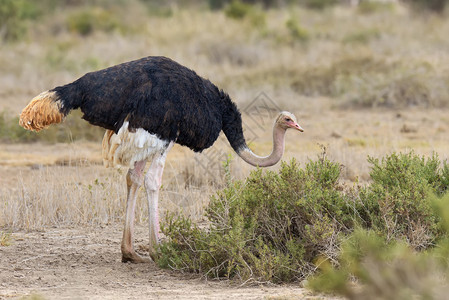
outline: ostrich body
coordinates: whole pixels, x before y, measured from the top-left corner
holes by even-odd
[[[39,131],[53,124],[62,122],[72,109],[81,109],[84,119],[90,123],[106,129],[102,145],[105,166],[124,166],[129,168],[126,178],[127,182],[127,195],[126,216],[121,249],[123,262],[144,262],[149,260],[137,255],[133,247],[133,232],[135,208],[137,193],[143,180],[149,203],[150,257],[154,258],[155,248],[159,240],[158,197],[166,157],[175,142],[199,153],[213,144],[222,130],[236,153],[245,161],[254,166],[266,167],[276,164],[283,155],[285,131],[289,128],[304,131],[297,123],[294,114],[282,111],[274,123],[273,134],[273,151],[269,156],[261,157],[254,154],[247,145],[243,135],[241,115],[237,108],[228,95],[209,81],[199,76],[193,71],[165,57],[147,57],[86,74],[74,82],[42,93],[34,98],[24,109],[20,117],[20,125],[29,130]],[[147,161],[152,161],[148,170],[144,175],[144,169]]]

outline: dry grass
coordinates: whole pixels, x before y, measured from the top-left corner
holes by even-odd
[[[122,220],[124,213],[124,205],[126,197],[126,186],[123,172],[118,172],[114,170],[105,170],[97,166],[49,166],[29,171],[27,176],[18,175],[16,185],[2,190],[0,197],[1,208],[0,219],[0,227],[31,230],[42,229],[48,226],[75,226],[79,225],[100,226],[111,224]],[[207,201],[212,189],[208,186],[192,188],[172,185],[170,178],[166,178],[169,186],[162,189],[161,196],[161,216],[166,210],[175,211],[181,211],[185,214],[197,219],[201,216],[202,208]],[[142,190],[139,195],[138,205],[136,211],[136,221],[140,223],[148,221],[148,210],[145,194]]]

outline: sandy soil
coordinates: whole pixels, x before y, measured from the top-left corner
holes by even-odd
[[[121,263],[120,249],[121,225],[101,228],[51,229],[41,232],[17,232],[12,234],[10,246],[0,246],[0,299],[20,298],[27,295],[32,295],[46,299],[223,299],[227,298],[236,299],[316,299],[321,298],[296,285],[276,286],[251,286],[241,287],[232,285],[227,281],[209,281],[194,275],[177,273],[159,269],[154,263],[138,264]],[[146,244],[147,228],[137,227],[138,238],[136,245],[141,247]]]

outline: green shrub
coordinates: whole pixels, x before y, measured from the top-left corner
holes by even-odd
[[[437,219],[428,196],[433,193],[443,194],[448,188],[448,167],[445,161],[442,165],[436,154],[427,159],[411,152],[407,154],[393,154],[381,160],[369,157],[368,161],[373,165],[370,175],[373,182],[366,187],[361,189],[359,196],[367,213],[365,219],[369,221],[365,226],[373,229],[385,236],[388,240],[397,239],[404,239],[416,249],[426,249],[442,236]]]
[[[300,0],[299,3],[309,8],[314,9],[321,10],[329,7],[334,5],[338,3],[338,0]]]
[[[446,162],[441,162],[436,155],[426,159],[413,153],[403,154],[394,153],[382,159],[368,158],[372,166],[371,176],[372,182],[364,187],[345,189],[339,184],[340,166],[328,160],[324,153],[315,161],[309,161],[302,170],[293,159],[289,164],[283,162],[279,172],[256,170],[244,181],[228,181],[228,186],[213,196],[206,210],[209,227],[201,228],[191,222],[188,218],[169,216],[162,229],[168,240],[161,244],[158,264],[162,267],[201,273],[213,277],[237,278],[243,280],[251,279],[260,281],[287,282],[303,279],[315,270],[314,262],[326,265],[326,261],[335,261],[342,242],[356,227],[370,230],[370,237],[375,236],[374,245],[384,245],[383,241],[390,243],[404,243],[418,250],[428,249],[446,237],[444,227],[432,201],[432,194],[442,195],[449,189],[449,168]],[[347,277],[340,277],[335,274],[336,278],[329,288],[346,281]],[[366,247],[372,246],[368,239]]]
[[[341,254],[339,258],[340,267],[334,267],[327,261],[320,261],[319,267],[321,272],[309,279],[307,287],[315,291],[342,295],[349,299],[378,299],[446,299],[437,296],[443,291],[446,283],[443,278],[447,274],[447,270],[442,270],[438,266],[435,257],[424,254],[417,254],[404,243],[398,242],[386,242],[384,238],[371,231],[357,230],[341,245]],[[354,277],[357,281],[357,286],[353,282]]]
[[[124,30],[123,26],[118,19],[112,12],[104,10],[100,8],[94,8],[92,9],[79,11],[70,15],[67,19],[67,27],[70,31],[75,32],[83,36],[91,35],[95,30],[106,32],[110,32],[120,30]]]
[[[309,35],[308,31],[301,26],[300,25],[296,18],[291,18],[287,20],[286,25],[291,37],[295,40],[301,41],[304,42],[308,40],[309,40],[310,35]]]
[[[389,12],[393,10],[395,5],[391,2],[383,2],[367,0],[363,0],[365,1],[361,1],[357,7],[358,11],[363,14],[368,14],[380,12]]]
[[[342,42],[345,43],[350,43],[367,44],[372,40],[379,39],[381,35],[381,31],[375,28],[371,28],[369,29],[358,30],[356,31],[348,34],[343,38]]]
[[[249,15],[253,8],[253,6],[249,4],[243,2],[239,0],[232,0],[234,1],[230,2],[225,9],[225,13],[227,17],[235,19],[242,19]]]
[[[159,266],[202,273],[212,277],[238,278],[242,280],[252,279],[275,282],[288,282],[303,278],[313,271],[313,262],[316,257],[325,253],[330,256],[336,254],[336,242],[341,232],[345,232],[354,227],[355,221],[353,204],[339,189],[340,166],[330,161],[323,155],[316,161],[311,161],[301,170],[294,159],[288,164],[283,162],[279,172],[256,170],[244,181],[231,182],[229,186],[212,197],[206,212],[210,225],[207,229],[199,228],[183,217],[169,217],[167,224],[161,228],[168,240],[160,246]]]
[[[248,20],[251,25],[257,29],[262,30],[262,31],[266,29],[266,13],[258,6],[246,3],[239,0],[232,0],[226,7],[224,11],[226,16],[233,19],[240,20]]]
[[[387,241],[383,237],[372,231],[358,229],[347,239],[342,244],[337,266],[333,266],[328,260],[318,261],[320,272],[309,279],[308,287],[315,291],[331,293],[336,293],[351,299],[446,299],[448,290],[449,260],[449,240],[447,236],[449,228],[449,193],[442,197],[430,197],[429,201],[433,206],[435,214],[442,220],[441,227],[445,234],[445,238],[439,241],[435,248],[427,252],[414,252],[405,242]],[[356,278],[358,285],[352,284]]]

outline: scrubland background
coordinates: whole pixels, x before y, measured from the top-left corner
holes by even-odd
[[[63,125],[38,134],[27,132],[17,125],[18,115],[30,99],[42,91],[73,81],[85,73],[149,55],[167,56],[194,70],[228,92],[244,113],[244,126],[256,153],[267,154],[271,151],[271,127],[275,109],[288,110],[296,114],[306,133],[287,132],[285,160],[295,156],[302,163],[317,156],[323,144],[331,157],[345,166],[343,172],[348,181],[367,180],[369,169],[366,159],[368,155],[380,156],[399,150],[414,149],[417,153],[429,155],[435,150],[443,159],[447,157],[449,121],[446,111],[449,101],[448,22],[444,11],[437,13],[408,3],[363,1],[357,6],[333,1],[275,2],[245,4],[241,2],[199,1],[182,2],[132,1],[4,1],[1,5],[0,102],[0,163],[5,172],[1,179],[4,199],[21,201],[13,190],[36,189],[34,182],[18,184],[37,172],[42,179],[62,171],[57,180],[48,179],[48,185],[57,185],[47,189],[39,187],[40,193],[54,193],[60,186],[62,193],[76,181],[95,188],[98,182],[112,185],[97,193],[110,193],[116,184],[117,194],[123,195],[122,173],[102,169],[100,147],[103,130],[89,125],[80,119],[81,113],[74,112]],[[222,184],[221,163],[232,150],[222,138],[213,149],[197,155],[181,147],[175,148],[168,159],[163,197],[168,201],[189,202],[197,214],[215,188]],[[9,206],[11,210],[1,218],[1,224],[30,229],[43,226],[48,222],[11,221],[21,216]],[[245,111],[262,94],[268,99],[268,110],[262,110],[256,118],[245,117]],[[252,169],[235,157],[232,172],[237,179],[243,178]],[[80,216],[66,216],[64,220],[86,223],[90,216],[81,222]],[[46,202],[59,201],[56,196],[38,197]],[[75,196],[67,203],[77,203],[82,197]],[[76,193],[89,193],[89,189],[79,188]],[[73,170],[81,179],[70,178]],[[67,205],[65,201],[60,204],[63,211]]]
[[[348,186],[370,183],[368,156],[381,157],[396,151],[410,151],[427,156],[437,153],[442,161],[449,157],[449,23],[443,1],[337,1],[327,0],[281,1],[203,1],[99,0],[91,1],[77,0],[55,1],[0,0],[0,233],[5,245],[13,232],[79,226],[96,229],[121,223],[124,212],[126,170],[103,169],[101,157],[101,142],[103,130],[89,125],[80,119],[81,113],[74,112],[63,124],[38,134],[26,132],[18,126],[18,115],[31,98],[43,91],[73,81],[88,72],[150,55],[167,56],[192,69],[226,91],[242,110],[247,135],[252,135],[251,147],[261,155],[271,152],[271,127],[275,109],[289,110],[297,116],[304,133],[287,132],[285,160],[295,158],[301,165],[316,158],[324,145],[328,157],[342,165],[342,179]],[[200,223],[210,196],[225,185],[222,163],[232,151],[221,138],[214,147],[200,154],[176,146],[168,156],[161,195],[161,216],[167,211],[184,213]],[[230,170],[233,179],[244,179],[252,169],[233,155]],[[260,95],[268,99],[268,110],[263,110],[255,120],[247,115]],[[143,225],[147,220],[146,203],[141,192],[136,222]]]

